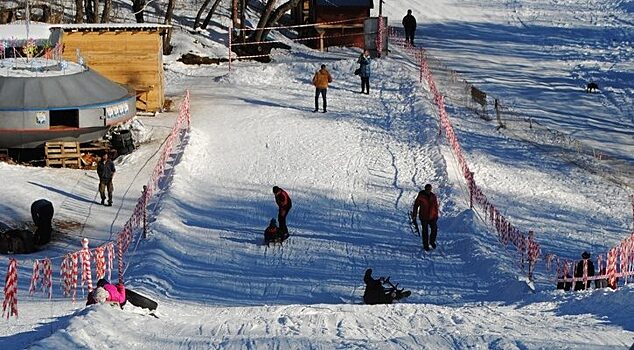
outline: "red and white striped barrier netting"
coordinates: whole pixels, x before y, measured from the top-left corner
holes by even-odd
[[[388,33],[389,40],[403,49],[420,67],[420,81],[426,82],[432,95],[439,114],[441,130],[445,131],[446,138],[462,172],[468,188],[471,205],[477,204],[485,215],[485,220],[494,227],[499,241],[506,247],[511,244],[515,247],[517,263],[522,270],[527,272],[529,278],[533,280],[535,266],[540,261],[545,262],[546,270],[551,271],[552,263],[556,262],[554,281],[566,283],[584,282],[596,280],[605,280],[610,287],[616,288],[620,277],[626,285],[634,274],[634,228],[629,236],[614,247],[605,255],[597,254],[597,274],[593,276],[587,276],[587,265],[582,274],[574,274],[575,261],[561,258],[554,254],[542,252],[539,243],[535,240],[533,231],[523,232],[508,220],[504,216],[488,198],[474,180],[474,173],[470,170],[456,134],[446,111],[443,96],[437,88],[427,61],[425,49],[414,47],[406,43],[398,28],[390,27]],[[634,219],[634,195],[632,199],[633,221]]]
[[[81,242],[82,246],[80,250],[68,253],[62,257],[38,259],[33,262],[32,276],[30,281],[29,294],[33,295],[39,291],[43,292],[50,300],[53,296],[53,265],[52,261],[61,259],[61,264],[59,272],[62,295],[75,301],[77,296],[78,282],[81,267],[81,280],[80,289],[90,292],[93,288],[93,266],[95,270],[94,276],[97,280],[104,277],[110,280],[112,274],[115,246],[117,251],[119,282],[123,283],[125,260],[125,254],[133,240],[135,233],[140,231],[146,212],[146,207],[153,193],[158,187],[159,180],[164,173],[166,165],[175,146],[181,142],[190,128],[191,121],[190,106],[190,94],[187,90],[180,106],[179,114],[161,152],[147,185],[139,198],[132,214],[121,231],[117,233],[115,242],[107,242],[93,249],[88,248],[89,240],[84,237]],[[10,257],[4,290],[3,317],[18,316],[18,261]],[[22,264],[27,265],[27,260]]]

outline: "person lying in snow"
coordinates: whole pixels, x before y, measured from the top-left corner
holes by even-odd
[[[121,306],[125,305],[126,299],[126,292],[125,288],[122,284],[114,285],[110,283],[105,279],[101,278],[97,283],[97,288],[88,294],[88,299],[86,305],[90,305],[99,303],[102,304],[106,302],[115,303]]]
[[[412,292],[397,288],[398,284],[396,286],[391,283],[388,278],[381,277],[375,280],[372,276],[372,269],[369,268],[365,271],[364,280],[366,287],[363,298],[365,304],[371,305],[380,304],[391,304],[394,300],[398,300],[409,296]],[[386,289],[382,284],[387,284],[391,287]]]

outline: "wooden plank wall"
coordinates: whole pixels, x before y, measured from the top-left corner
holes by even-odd
[[[150,112],[160,111],[163,107],[164,99],[164,84],[162,50],[162,37],[158,31],[147,31],[124,30],[120,31],[70,31],[64,32],[62,40],[65,46],[63,57],[76,63],[76,49],[79,48],[86,64],[93,69],[113,81],[131,86],[137,91],[137,109]]]

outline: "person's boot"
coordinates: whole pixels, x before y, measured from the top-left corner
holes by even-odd
[[[102,198],[101,201],[101,205],[105,205],[105,198]]]
[[[109,199],[107,206],[112,206],[112,201],[113,200]]]

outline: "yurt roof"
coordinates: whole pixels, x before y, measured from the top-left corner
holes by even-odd
[[[0,111],[42,110],[84,108],[104,106],[124,100],[131,95],[127,88],[109,80],[93,70],[87,69],[75,63],[62,61],[61,68],[52,69],[44,72],[39,71],[35,72],[27,69],[11,69],[6,66],[12,64],[10,60],[0,60]]]

